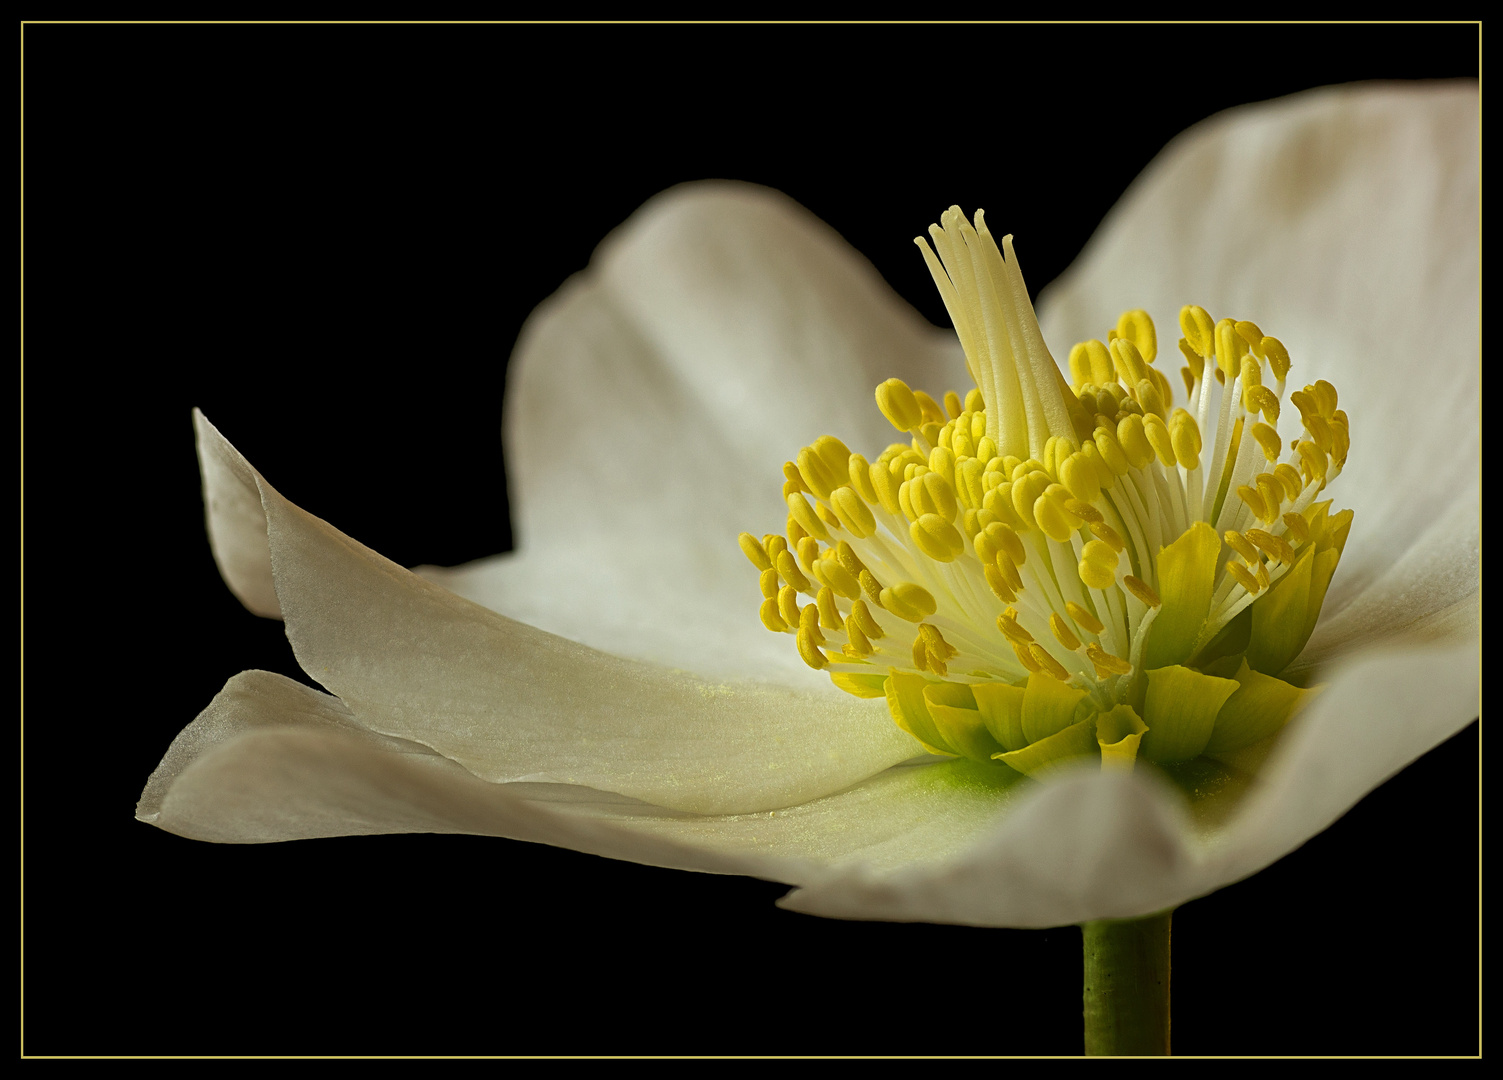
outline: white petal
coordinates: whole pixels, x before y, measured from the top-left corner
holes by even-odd
[[[500,616],[435,586],[370,551],[282,498],[241,457],[233,473],[256,484],[264,510],[277,594],[297,660],[307,673],[342,699],[364,727],[431,747],[488,781],[535,780],[585,785],[700,814],[779,809],[840,790],[919,753],[917,742],[896,729],[879,703],[745,683],[721,683],[608,655]],[[232,462],[239,455],[205,419],[200,438],[219,440],[213,454]],[[813,686],[826,681],[810,672]]]
[[[686,184],[651,201],[601,245],[590,267],[533,314],[510,364],[504,428],[520,556],[448,571],[421,568],[426,577],[484,605],[597,648],[711,675],[738,673],[807,686],[807,672],[788,643],[760,628],[756,575],[735,544],[738,532],[783,532],[787,512],[779,494],[782,464],[819,435],[831,433],[870,458],[897,437],[873,405],[874,387],[888,377],[963,377],[964,363],[952,333],[939,334],[897,298],[871,266],[826,226],[781,194],[744,184]]]
[[[1250,318],[1286,344],[1293,359],[1290,388],[1323,378],[1335,384],[1352,424],[1352,452],[1345,471],[1328,490],[1336,506],[1355,510],[1351,537],[1326,602],[1313,658],[1374,637],[1475,634],[1480,454],[1478,92],[1473,82],[1406,88],[1383,85],[1336,87],[1225,113],[1198,126],[1171,145],[1123,197],[1072,270],[1045,293],[1040,315],[1058,356],[1081,338],[1100,336],[1124,308],[1145,307],[1158,321],[1163,368],[1178,367],[1176,321],[1180,305],[1199,302],[1216,317]]]
[[[1035,796],[1020,800],[1012,813],[965,854],[941,867],[916,867],[885,875],[860,866],[834,869],[784,900],[784,907],[830,917],[961,923],[986,926],[1053,926],[1106,917],[1132,917],[1175,906],[1257,872],[1321,831],[1381,782],[1467,724],[1478,713],[1479,689],[1475,649],[1459,648],[1376,653],[1346,666],[1312,707],[1291,726],[1238,811],[1224,827],[1197,830],[1177,796],[1141,769],[1129,775],[1083,772],[1046,785]]]
[[[1020,775],[964,762],[892,769],[852,788],[787,810],[732,816],[703,816],[664,809],[584,787],[537,783],[491,784],[416,743],[392,739],[364,730],[340,700],[269,672],[250,671],[234,677],[174,743],[149,781],[138,806],[137,818],[181,835],[214,842],[255,843],[341,835],[416,832],[468,833],[534,841],[655,865],[757,876],[794,883],[815,878],[827,866],[854,862],[883,867],[939,862],[987,831],[1017,796],[1033,789]]]
[[[193,416],[210,546],[221,575],[233,594],[253,613],[270,618],[281,618],[281,610],[275,593],[265,519],[254,478],[243,458],[237,452],[223,453],[224,443],[196,408]]]

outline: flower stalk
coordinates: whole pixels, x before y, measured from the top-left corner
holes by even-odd
[[[1167,1056],[1170,1052],[1170,910],[1136,920],[1099,920],[1083,923],[1085,1053],[1089,1056]]]

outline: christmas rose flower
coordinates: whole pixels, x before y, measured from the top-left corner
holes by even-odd
[[[968,363],[952,333],[927,327],[837,236],[778,194],[732,184],[687,186],[658,197],[603,243],[591,265],[535,312],[512,359],[505,432],[520,551],[460,568],[405,571],[282,498],[201,415],[196,419],[211,542],[225,580],[253,613],[283,618],[298,662],[328,695],[264,671],[238,674],[174,742],[143,793],[137,816],[183,836],[230,843],[383,832],[466,832],[533,840],[650,864],[764,877],[797,886],[784,905],[824,916],[1044,927],[1161,911],[1256,872],[1326,827],[1364,794],[1476,716],[1479,474],[1477,105],[1475,87],[1329,89],[1215,117],[1172,144],[1127,193],[1076,265],[1040,299],[1039,328],[1058,357],[1132,310],[1148,310],[1166,330],[1185,304],[1259,324],[1292,359],[1291,387],[1319,379],[1338,388],[1351,453],[1325,453],[1334,507],[1354,512],[1316,623],[1268,675],[1317,690],[1276,734],[1187,768],[1086,769],[1067,752],[1048,769],[1010,768],[934,732],[889,701],[857,698],[813,669],[832,656],[770,629],[800,629],[757,612],[770,599],[736,537],[782,533],[789,504],[775,491],[789,457],[827,433],[874,459],[894,433],[870,397],[880,383],[964,390]],[[945,655],[936,645],[920,670],[945,677]],[[1272,531],[1266,566],[1288,573]],[[1143,736],[1124,726],[1114,746]]]

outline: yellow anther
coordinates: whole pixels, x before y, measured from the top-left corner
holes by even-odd
[[[1119,553],[1125,549],[1125,543],[1119,533],[1104,521],[1090,523],[1090,531],[1098,540],[1108,545],[1115,553]]]
[[[800,615],[796,589],[789,584],[780,589],[777,599],[778,609],[781,617],[789,627],[795,628],[799,625]]]
[[[973,457],[975,448],[973,437],[967,432],[957,429],[952,435],[950,448],[956,457]],[[962,414],[963,420],[966,414]]]
[[[1072,533],[1084,523],[1066,510],[1062,499],[1056,498],[1047,491],[1035,500],[1032,510],[1035,522],[1042,531],[1052,539],[1062,543],[1068,542]]]
[[[1076,363],[1080,364],[1086,375],[1080,382],[1091,382],[1100,387],[1116,379],[1112,358],[1107,346],[1097,339],[1076,344],[1071,350],[1070,359],[1073,373]]]
[[[924,443],[937,446],[940,442],[940,435],[943,429],[941,424],[936,422],[930,422],[924,424],[919,430],[919,435],[914,438],[912,445],[915,452],[922,452]]]
[[[808,666],[816,670],[820,670],[827,666],[829,662],[828,658],[821,650],[809,632],[801,626],[797,634],[797,648],[800,656]]]
[[[1270,473],[1262,473],[1257,475],[1254,482],[1264,503],[1267,511],[1265,515],[1261,515],[1261,519],[1268,523],[1275,521],[1280,513],[1281,502],[1284,492],[1282,481]]]
[[[1090,611],[1073,601],[1066,601],[1066,611],[1077,626],[1089,633],[1099,635],[1105,630],[1104,624],[1099,620]]]
[[[841,526],[859,539],[864,539],[874,533],[876,529],[875,519],[869,507],[859,494],[851,486],[841,486],[831,493],[831,504]]]
[[[913,391],[901,379],[891,378],[880,384],[876,389],[876,402],[883,415],[897,430],[906,432],[919,427],[922,421],[922,411]]]
[[[1265,420],[1271,423],[1277,422],[1280,414],[1280,401],[1271,389],[1264,385],[1258,385],[1244,389],[1244,406],[1250,412],[1261,412]]]
[[[817,516],[830,528],[841,528],[841,523],[839,517],[835,514],[833,510],[823,502],[814,504],[814,509]]]
[[[1149,412],[1143,419],[1144,431],[1161,465],[1166,468],[1174,468],[1177,464],[1175,449],[1170,431],[1160,415]]]
[[[1129,674],[1133,669],[1130,663],[1115,655],[1105,651],[1095,644],[1089,644],[1086,648],[1086,656],[1094,665],[1098,678],[1104,678],[1114,675]]]
[[[1049,620],[1051,630],[1058,642],[1064,647],[1072,652],[1080,648],[1081,643],[1061,616],[1056,612],[1051,612]]]
[[[1011,642],[1015,654],[1022,665],[1031,673],[1041,673],[1043,669],[1031,652],[1027,644]]]
[[[1269,588],[1271,581],[1269,573],[1265,564],[1260,561],[1252,566],[1260,590]]]
[[[1006,578],[993,563],[985,563],[983,567],[983,573],[988,585],[996,597],[1006,603],[1016,602],[1016,594],[1011,585]]]
[[[798,542],[796,549],[798,564],[805,573],[812,576],[814,563],[818,561],[820,551],[818,542],[811,537],[805,537]]]
[[[779,553],[776,562],[775,567],[780,576],[797,592],[812,593],[811,583],[800,570],[791,552],[786,550]]]
[[[1256,487],[1249,485],[1238,485],[1236,493],[1258,519],[1267,520],[1268,508],[1262,496]]]
[[[844,620],[840,614],[836,605],[833,590],[827,586],[820,589],[816,597],[816,605],[818,609],[819,626],[827,630],[839,630],[843,628]]]
[[[1261,343],[1263,353],[1277,381],[1281,383],[1285,381],[1291,364],[1287,350],[1279,339],[1265,336]]]
[[[745,555],[759,571],[765,571],[771,568],[772,564],[765,549],[759,541],[750,533],[742,532],[738,537],[738,544]]]
[[[1157,593],[1145,582],[1133,575],[1124,575],[1123,585],[1136,597],[1146,605],[1153,608],[1157,608],[1161,605],[1161,601]]]
[[[1262,343],[1264,336],[1256,324],[1242,319],[1235,324],[1235,328],[1240,337],[1246,342],[1253,353],[1259,360],[1264,358],[1265,353]]]
[[[820,630],[820,616],[817,604],[808,604],[803,607],[800,612],[799,629],[801,633],[807,631],[816,645],[822,645],[825,640]]]
[[[1100,458],[1115,477],[1125,476],[1132,467],[1117,438],[1115,431],[1104,426],[1097,428],[1094,434],[1094,443]]]
[[[1177,463],[1188,470],[1199,468],[1199,458],[1202,448],[1202,443],[1198,425],[1192,415],[1186,409],[1175,409],[1169,421],[1169,431]]]
[[[984,465],[978,458],[970,457],[958,462],[955,470],[954,483],[955,496],[961,505],[967,509],[980,510],[985,492],[983,481]]]
[[[1103,540],[1095,539],[1086,543],[1082,550],[1082,557],[1078,564],[1078,571],[1082,581],[1092,588],[1099,589],[1107,589],[1114,584],[1118,552]]]
[[[918,626],[919,635],[924,641],[931,656],[937,656],[944,660],[948,660],[958,655],[958,650],[946,641],[937,627],[927,623],[923,623]]]
[[[1037,499],[1045,492],[1052,482],[1048,474],[1042,471],[1031,472],[1019,479],[1015,479],[1011,486],[1011,503],[1018,519],[1027,528],[1035,527],[1033,509]]]
[[[1216,325],[1216,357],[1219,369],[1225,378],[1233,378],[1240,374],[1242,357],[1248,350],[1247,344],[1236,332],[1234,320],[1227,318],[1219,321]]]
[[[848,625],[854,624],[868,640],[880,640],[886,635],[874,618],[864,601],[857,599],[852,603],[851,612],[847,620]]]
[[[1330,422],[1332,442],[1331,458],[1338,465],[1344,465],[1350,450],[1350,435],[1348,422],[1345,413],[1338,409]]]
[[[1013,528],[1003,522],[993,522],[986,526],[985,532],[993,551],[1006,553],[1013,562],[1020,565],[1026,562],[1026,549],[1021,539]]]
[[[1294,391],[1289,394],[1289,399],[1301,413],[1302,422],[1308,426],[1312,418],[1320,418],[1319,406],[1312,394],[1310,386],[1304,389]]]
[[[1179,349],[1187,363],[1187,367],[1181,370],[1188,372],[1187,385],[1187,396],[1193,389],[1194,381],[1199,380],[1203,376],[1205,360],[1191,345],[1187,339],[1181,338],[1179,342]]]
[[[1240,380],[1242,391],[1242,400],[1243,408],[1248,411],[1256,411],[1256,406],[1249,400],[1248,391],[1253,388],[1261,386],[1261,366],[1256,356],[1248,355],[1241,358],[1240,366]]]
[[[1215,351],[1215,322],[1205,309],[1196,305],[1187,305],[1180,310],[1179,324],[1187,344],[1192,351],[1204,359],[1209,359]]]
[[[915,546],[932,559],[942,562],[951,562],[964,551],[965,541],[949,520],[935,513],[926,513],[910,524],[909,534]]]
[[[787,542],[783,536],[776,534],[765,534],[762,540],[764,549],[769,559],[769,566],[775,566],[778,553],[788,550]]]
[[[953,488],[946,478],[939,473],[931,471],[919,478],[922,493],[916,492],[913,498],[915,509],[921,509],[921,514],[933,513],[950,521],[954,521],[958,509],[957,500]]]
[[[1081,519],[1083,523],[1091,524],[1103,521],[1103,516],[1093,505],[1076,498],[1066,498],[1064,503],[1066,511]]]
[[[791,513],[786,520],[786,531],[789,542],[794,548],[804,538],[809,535],[798,523]]]
[[[826,582],[837,594],[849,600],[856,600],[863,594],[857,576],[852,574],[836,559],[822,559],[819,568]]]
[[[943,425],[947,418],[943,410],[937,402],[925,392],[917,390],[913,392],[921,412],[923,424]],[[931,442],[938,441],[931,438]]]
[[[888,463],[880,460],[871,466],[869,476],[870,483],[879,503],[889,515],[898,515],[902,513],[901,502],[899,497],[900,481],[894,476]]]
[[[822,540],[829,540],[828,530],[803,495],[795,493],[786,496],[791,519],[807,534]]]
[[[1337,409],[1338,401],[1337,391],[1333,384],[1323,379],[1305,389],[1315,398],[1321,416],[1328,419],[1332,417]]]
[[[776,570],[770,567],[759,575],[759,587],[762,594],[765,598],[775,598],[781,586],[781,580]]]
[[[1017,622],[1017,612],[1015,608],[1009,607],[1006,611],[997,617],[997,625],[1000,632],[1010,641],[1016,644],[1028,644],[1034,641],[1033,636]]]
[[[1251,428],[1251,433],[1262,449],[1266,460],[1271,463],[1278,461],[1282,448],[1282,443],[1276,430],[1267,424],[1259,421]]]
[[[1148,465],[1155,456],[1153,447],[1147,438],[1142,417],[1137,415],[1129,415],[1119,422],[1116,433],[1118,442],[1131,467],[1141,469]]]
[[[1144,413],[1163,417],[1165,413],[1165,404],[1163,396],[1155,382],[1150,377],[1139,380],[1136,387],[1137,399]]]
[[[880,598],[881,606],[893,614],[907,621],[917,623],[935,612],[937,605],[931,594],[921,586],[911,582],[901,582],[891,588],[881,590]]]
[[[870,572],[863,567],[858,573],[858,580],[865,595],[874,603],[883,606],[881,595],[885,590]]]
[[[1328,460],[1326,454],[1313,442],[1309,440],[1301,440],[1297,445],[1297,450],[1304,468],[1304,473],[1307,478],[1324,481],[1328,466]]]
[[[1282,519],[1286,527],[1286,533],[1293,536],[1298,543],[1306,543],[1310,541],[1311,535],[1307,520],[1299,513],[1290,512],[1283,515]]]
[[[1143,358],[1135,345],[1126,338],[1113,338],[1109,346],[1116,374],[1118,378],[1124,386],[1134,388],[1147,377]]]
[[[952,450],[942,446],[937,446],[931,451],[928,457],[928,467],[936,474],[942,477],[948,484],[952,483],[956,457],[956,453]]]
[[[1228,530],[1223,534],[1225,542],[1239,555],[1249,563],[1259,561],[1260,557],[1255,547],[1244,534],[1234,530]]]
[[[799,480],[787,480],[782,486],[782,494],[785,499],[791,494],[807,492],[807,487]]]
[[[1306,418],[1305,426],[1313,441],[1324,452],[1329,454],[1333,448],[1332,429],[1326,418],[1318,415],[1312,415]]]
[[[848,469],[849,448],[832,436],[822,436],[812,445],[801,450],[797,457],[798,472],[809,491],[821,499],[827,498],[832,489],[844,482]]]
[[[1240,563],[1230,559],[1226,564],[1226,571],[1250,594],[1257,594],[1261,588],[1256,578]]]
[[[1185,385],[1185,391],[1187,398],[1193,393],[1196,377],[1189,366],[1180,368],[1181,378]]]
[[[1146,311],[1136,309],[1123,312],[1119,317],[1116,329],[1119,336],[1131,342],[1137,349],[1144,361],[1150,363],[1156,358],[1157,352],[1155,327],[1151,318]]]
[[[879,501],[871,479],[871,465],[860,453],[852,453],[849,458],[847,472],[851,487],[868,503],[875,503]]]
[[[761,605],[759,611],[761,621],[765,628],[773,632],[786,632],[790,627],[781,616],[779,602],[775,599],[765,599]]]
[[[1265,552],[1278,561],[1285,563],[1292,563],[1297,555],[1294,550],[1283,538],[1259,529],[1249,529],[1246,534],[1247,539],[1259,549]]]
[[[975,457],[982,462],[989,463],[996,456],[996,445],[991,438],[983,434],[977,440]],[[978,414],[984,426],[985,414]]]
[[[798,469],[797,465],[792,462],[785,462],[783,466],[783,473],[786,482],[792,483],[800,486],[803,491],[803,481]]]
[[[929,656],[922,635],[915,635],[911,648],[911,657],[914,668],[920,671],[929,670]]]
[[[1006,552],[999,552],[992,565],[998,570],[1014,592],[1022,592],[1024,588],[1020,573],[1015,562],[1007,556]]]
[[[1070,677],[1069,673],[1041,644],[1035,643],[1028,646],[1028,650],[1039,665],[1040,669],[1061,682],[1068,682]]]
[[[1304,483],[1297,469],[1287,463],[1280,463],[1274,467],[1273,473],[1280,481],[1283,487],[1285,499],[1291,501],[1297,498],[1303,489]]]
[[[998,520],[1006,523],[1015,529],[1024,529],[1028,527],[1017,514],[1012,502],[1012,483],[1004,482],[987,492],[983,499],[983,510],[992,513]]]
[[[945,409],[950,419],[955,419],[962,413],[962,406],[961,399],[954,390],[945,392],[943,400]]]
[[[851,659],[862,659],[871,655],[874,650],[869,641],[859,628],[853,624],[851,620],[847,618],[845,626],[847,638],[847,644],[842,647],[842,653]]]
[[[865,569],[848,542],[841,540],[835,547],[836,559],[843,568],[853,576],[857,576]]]

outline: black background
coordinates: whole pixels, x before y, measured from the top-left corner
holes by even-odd
[[[1035,289],[1065,268],[1128,182],[1173,134],[1219,109],[1323,83],[1478,75],[1477,27],[927,27],[29,26],[24,29],[24,1050],[29,1054],[386,1053],[1079,1053],[1080,933],[835,922],[778,911],[779,884],[641,868],[534,845],[463,836],[398,836],[231,848],[186,841],[131,819],[140,788],[172,738],[235,672],[256,666],[301,677],[278,624],[250,617],[220,583],[205,540],[189,410],[198,405],[285,495],[397,562],[452,564],[503,550],[511,543],[498,436],[506,359],[522,322],[644,199],[679,181],[726,176],[779,187],[833,225],[934,322],[946,321],[910,239],[952,202],[985,208],[1012,233]],[[1478,738],[1475,725],[1376,791],[1331,829],[1257,877],[1185,906],[1175,917],[1175,1049],[1181,1053],[1476,1053],[1478,1048]]]

